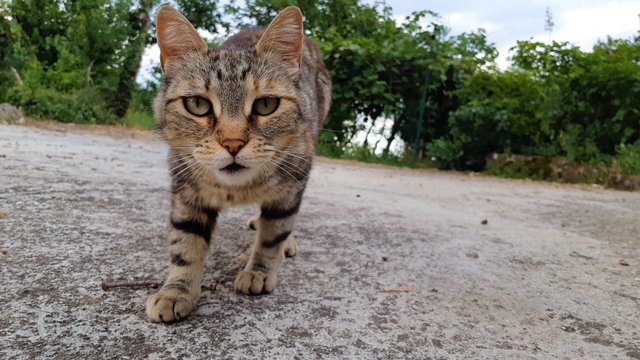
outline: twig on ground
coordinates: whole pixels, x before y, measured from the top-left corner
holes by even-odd
[[[162,287],[163,283],[155,281],[150,280],[132,281],[112,281],[106,280],[101,283],[101,287],[104,292],[110,289],[117,288],[136,288],[140,287],[157,288]]]
[[[202,290],[207,290],[212,291],[212,292],[217,290],[218,283],[210,283],[208,284],[202,284],[201,287]]]
[[[386,292],[411,292],[415,289],[412,287],[408,284],[402,287],[396,288],[389,287],[389,286],[385,284],[383,288],[383,291]]]
[[[116,281],[106,280],[101,283],[101,287],[103,291],[105,291],[116,288],[158,288],[162,287],[163,283],[161,282],[150,280],[128,281]],[[218,283],[210,283],[208,284],[202,284],[200,289],[206,290],[213,291],[217,290]]]
[[[240,255],[236,257],[235,256],[235,260],[239,262],[246,262],[249,258],[248,256],[243,254],[244,255]]]

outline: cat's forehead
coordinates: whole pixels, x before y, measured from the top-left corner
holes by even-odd
[[[280,87],[293,89],[295,86],[296,72],[278,62],[274,61],[268,57],[259,56],[254,49],[216,49],[209,49],[208,53],[190,54],[184,57],[171,78],[166,80],[171,84],[168,88],[169,92],[184,92],[188,89],[194,90],[199,89],[203,92],[214,91],[235,92],[249,83],[256,88],[262,85],[278,83]]]
[[[225,76],[237,75],[237,73],[246,75],[246,72],[256,65],[256,60],[257,58],[255,50],[240,50],[214,49],[210,49],[206,55],[206,59],[209,63],[209,68],[215,71],[217,76]]]

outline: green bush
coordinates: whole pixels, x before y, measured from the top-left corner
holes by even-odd
[[[436,139],[427,146],[427,154],[434,158],[439,167],[443,169],[471,170],[478,171],[484,169],[486,157],[495,152],[512,152],[514,148],[518,149],[522,147],[523,140],[519,139],[519,135],[513,128],[518,115],[488,103],[464,105],[450,115],[449,120],[450,135]]]
[[[427,153],[435,163],[438,168],[443,169],[455,169],[461,167],[461,160],[464,153],[462,145],[453,141],[454,140],[443,138],[439,138],[428,144],[427,145]]]
[[[623,173],[631,175],[640,175],[640,140],[631,145],[622,144],[616,147],[616,158],[623,172]]]
[[[8,71],[0,71],[0,84],[10,84],[14,82],[15,80],[15,76]],[[0,103],[5,102],[7,101],[9,88],[8,86],[0,86]]]
[[[603,156],[600,152],[597,145],[592,138],[587,135],[585,130],[581,125],[573,124],[567,124],[565,131],[561,132],[558,140],[562,149],[569,160],[578,162],[595,161],[602,160]]]
[[[64,93],[48,88],[36,88],[34,91],[27,88],[15,88],[10,91],[9,99],[14,103],[22,107],[26,115],[37,118],[46,119],[53,119],[64,122],[81,123],[89,123],[93,124],[102,123],[112,124],[117,122],[117,118],[109,111],[105,103],[100,96],[99,92],[94,89],[90,88],[81,91],[70,93]]]
[[[439,167],[445,169],[471,170],[478,171],[484,169],[486,157],[492,153],[525,153],[532,150],[543,149],[552,133],[545,107],[545,100],[542,83],[526,72],[514,71],[501,72],[481,71],[471,76],[456,93],[462,104],[448,115],[448,135],[437,138],[427,144],[427,154],[435,159]]]

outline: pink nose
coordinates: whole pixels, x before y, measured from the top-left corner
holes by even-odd
[[[225,147],[232,156],[236,156],[243,147],[245,144],[245,142],[239,139],[227,139],[229,140],[225,140],[220,144],[224,147]]]

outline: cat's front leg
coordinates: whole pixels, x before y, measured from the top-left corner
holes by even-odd
[[[150,320],[156,322],[170,322],[177,321],[185,317],[194,309],[201,294],[201,286],[204,270],[204,266],[212,233],[214,229],[218,213],[218,209],[192,206],[181,200],[179,195],[174,195],[172,200],[171,221],[171,229],[169,233],[169,252],[171,261],[167,280],[161,289],[147,300],[146,311]]]
[[[295,222],[296,215],[300,206],[302,191],[291,198],[269,203],[262,204],[260,216],[254,222],[257,232],[257,236],[253,252],[245,267],[236,278],[235,287],[238,292],[249,295],[257,295],[267,293],[271,293],[274,289],[277,279],[277,272],[287,250],[287,256],[295,256],[295,240],[290,236]]]
[[[285,243],[284,252],[286,257],[292,257],[296,256],[297,252],[297,245],[294,234],[290,234]],[[257,230],[257,223],[260,218],[260,213],[258,215],[250,219],[247,223],[248,228],[251,230]]]

